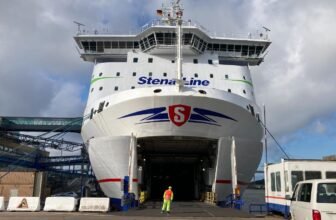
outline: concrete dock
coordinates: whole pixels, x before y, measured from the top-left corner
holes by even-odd
[[[69,212],[68,213],[60,212],[0,212],[0,219],[3,220],[12,219],[10,220],[18,219],[33,220],[37,219],[42,220],[54,220],[58,219],[71,220],[90,220],[88,219],[109,220],[113,219],[118,220],[128,220],[132,219],[136,220],[155,219],[161,218],[166,219],[209,219],[213,220],[222,219],[268,219],[266,220],[283,219],[279,216],[263,216],[261,215],[257,216],[251,215],[244,211],[240,211],[229,208],[223,208],[199,202],[174,202],[172,206],[171,214],[161,214],[161,202],[148,202],[145,206],[139,209],[133,209],[126,212],[111,212],[103,214],[97,213],[91,213]]]

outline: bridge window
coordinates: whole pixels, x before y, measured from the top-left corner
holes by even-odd
[[[126,44],[128,49],[132,49],[133,47],[133,42],[131,41],[130,41],[126,42]]]
[[[97,52],[104,52],[104,46],[103,42],[99,41],[97,43]]]
[[[235,52],[241,52],[242,47],[240,46],[242,45],[235,45]]]
[[[134,48],[137,49],[139,48],[139,42],[135,41],[134,44]]]
[[[93,52],[97,51],[96,50],[96,42],[93,41],[89,43],[89,50]]]
[[[220,51],[227,51],[227,45],[225,44],[221,44],[220,47]]]
[[[111,42],[104,42],[104,46],[106,49],[110,49],[111,47]]]
[[[118,43],[117,41],[113,41],[112,44],[112,48],[117,49],[115,48],[119,48]]]
[[[163,44],[163,33],[156,33],[156,37],[158,45],[159,44]]]
[[[183,34],[182,40],[184,45],[190,45],[191,43],[193,34],[189,33],[185,33],[187,34]]]
[[[249,56],[255,55],[255,51],[256,47],[254,46],[249,46]]]
[[[137,63],[138,62],[138,58],[136,57],[133,58],[133,63]]]
[[[207,50],[211,50],[212,52],[213,48],[213,44],[207,44]]]
[[[153,63],[153,58],[148,58],[148,63]]]
[[[213,50],[215,51],[219,51],[220,45],[218,44],[213,44]]]
[[[228,50],[229,52],[233,52],[234,50],[234,45],[228,45]]]
[[[119,41],[119,48],[121,49],[125,49],[126,47],[126,42],[122,41]]]
[[[248,52],[248,46],[242,46],[242,56],[247,56]]]
[[[99,89],[100,91],[103,90],[103,87],[100,87]]]
[[[256,49],[256,55],[260,55],[263,49],[263,47],[261,46],[257,46]]]

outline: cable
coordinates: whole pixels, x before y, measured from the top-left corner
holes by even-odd
[[[272,138],[275,142],[279,148],[286,157],[287,159],[291,159],[290,158],[283,148],[280,144],[272,134],[263,123],[260,119],[259,121],[267,132]]]

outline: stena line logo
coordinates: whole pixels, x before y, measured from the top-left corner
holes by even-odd
[[[207,109],[200,108],[182,104],[175,104],[167,107],[160,107],[145,109],[130,113],[120,117],[117,119],[123,119],[127,118],[138,117],[136,124],[158,123],[169,122],[173,123],[175,126],[180,127],[184,125],[188,122],[189,123],[195,123],[211,125],[218,126],[222,125],[216,120],[220,119],[224,119],[232,121],[237,123],[237,120],[227,115]],[[140,115],[142,118],[138,119]]]
[[[138,82],[139,85],[175,85],[177,80],[164,78],[163,79],[157,78],[155,78],[143,76],[141,77],[139,77]],[[183,77],[184,85],[189,86],[209,86],[210,82],[208,80],[204,80],[191,78],[189,79],[185,77]]]
[[[191,107],[189,106],[183,105],[179,104],[181,105],[173,105],[168,107],[169,118],[171,122],[172,122],[177,126],[181,126],[187,122],[190,116],[191,111]]]

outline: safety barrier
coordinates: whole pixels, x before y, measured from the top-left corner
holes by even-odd
[[[4,197],[0,197],[0,211],[4,211],[5,208],[4,205],[5,207],[4,202]]]
[[[7,211],[40,211],[40,198],[38,197],[10,197],[9,202],[7,209]]]
[[[79,211],[86,212],[107,212],[109,211],[110,203],[110,199],[108,198],[81,198],[80,202]]]
[[[45,202],[44,211],[69,211],[67,212],[75,211],[78,200],[76,198],[72,197],[47,197]]]

